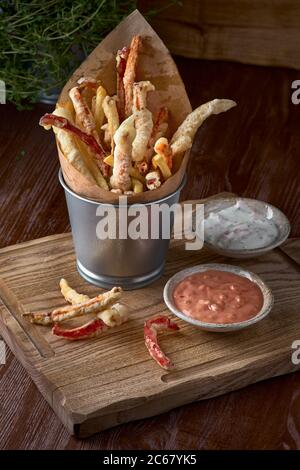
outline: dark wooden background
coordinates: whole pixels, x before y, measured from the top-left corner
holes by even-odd
[[[300,236],[300,177],[300,137],[299,132],[300,106],[291,104],[291,82],[300,78],[296,71],[193,59],[175,58],[194,107],[215,97],[235,99],[239,106],[224,115],[210,118],[199,131],[193,150],[187,185],[183,194],[183,199],[200,198],[225,190],[271,202],[286,213],[292,224],[292,236]],[[300,373],[269,380],[217,398],[186,406],[160,416],[120,426],[83,441],[70,437],[41,395],[25,371],[8,351],[7,364],[0,367],[0,449],[135,449],[289,449],[300,448]],[[53,135],[38,127],[39,116],[52,108],[40,104],[30,111],[17,112],[12,105],[0,105],[0,247],[47,235],[69,231],[70,227],[63,192],[57,181],[58,162]]]

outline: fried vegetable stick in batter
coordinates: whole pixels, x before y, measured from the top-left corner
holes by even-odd
[[[208,117],[214,114],[218,114],[227,111],[237,105],[234,101],[226,99],[215,99],[200,106],[190,113],[174,134],[170,144],[173,156],[184,152],[192,147],[193,140],[198,129]]]
[[[73,134],[77,137],[88,146],[94,157],[97,165],[104,175],[107,176],[108,174],[109,166],[105,164],[103,160],[105,156],[105,153],[102,147],[96,141],[93,136],[87,134],[72,124],[65,118],[51,114],[46,113],[40,120],[39,124],[44,127],[47,126],[53,126],[66,131]],[[105,189],[108,189],[107,183],[103,177],[103,183],[102,187]]]
[[[51,315],[53,322],[59,322],[67,320],[76,317],[86,315],[92,313],[97,312],[104,309],[108,306],[113,304],[120,299],[122,290],[120,287],[115,287],[109,291],[99,295],[80,304],[73,305],[60,308],[53,310]]]
[[[132,115],[124,121],[120,126],[116,132],[114,138],[115,145],[114,158],[113,174],[110,180],[111,185],[113,189],[119,189],[123,191],[131,190],[131,180],[130,176],[131,164],[131,159],[132,143],[136,133],[134,126],[134,116]]]
[[[119,116],[120,122],[124,121],[125,115],[125,94],[124,83],[123,81],[126,68],[127,61],[129,53],[129,47],[124,47],[120,50],[118,50],[116,57],[117,79],[117,105]]]
[[[126,117],[130,116],[132,112],[133,100],[133,84],[135,81],[137,61],[142,42],[141,36],[135,35],[132,39],[131,43],[125,71],[123,81],[124,85],[125,97],[125,115]]]
[[[134,116],[136,132],[136,136],[133,142],[132,147],[132,160],[135,162],[139,162],[143,160],[145,156],[147,151],[147,147],[150,137],[152,133],[153,127],[152,113],[147,109],[147,95],[149,91],[153,91],[155,89],[151,82],[147,81],[142,81],[133,84],[133,104]]]

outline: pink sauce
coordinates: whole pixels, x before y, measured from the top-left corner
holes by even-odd
[[[177,285],[174,290],[173,296],[176,307],[187,316],[208,323],[232,323],[245,321],[257,315],[261,309],[263,304],[263,296],[259,287],[252,281],[244,277],[229,272],[214,270],[209,270],[188,276]]]

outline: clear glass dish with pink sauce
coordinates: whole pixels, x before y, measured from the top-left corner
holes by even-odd
[[[164,290],[164,300],[168,308],[178,317],[204,330],[222,332],[239,330],[254,324],[266,317],[271,310],[273,303],[273,293],[260,277],[253,273],[237,266],[210,263],[192,267],[181,271],[173,276],[166,284]]]

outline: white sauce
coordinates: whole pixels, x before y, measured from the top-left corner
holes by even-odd
[[[216,212],[210,214],[204,221],[204,230],[205,240],[209,243],[217,246],[221,248],[236,250],[251,249],[256,249],[265,247],[269,245],[277,239],[279,232],[277,227],[273,220],[273,210],[269,207],[264,214],[251,208],[244,201],[238,201],[233,205]]]

